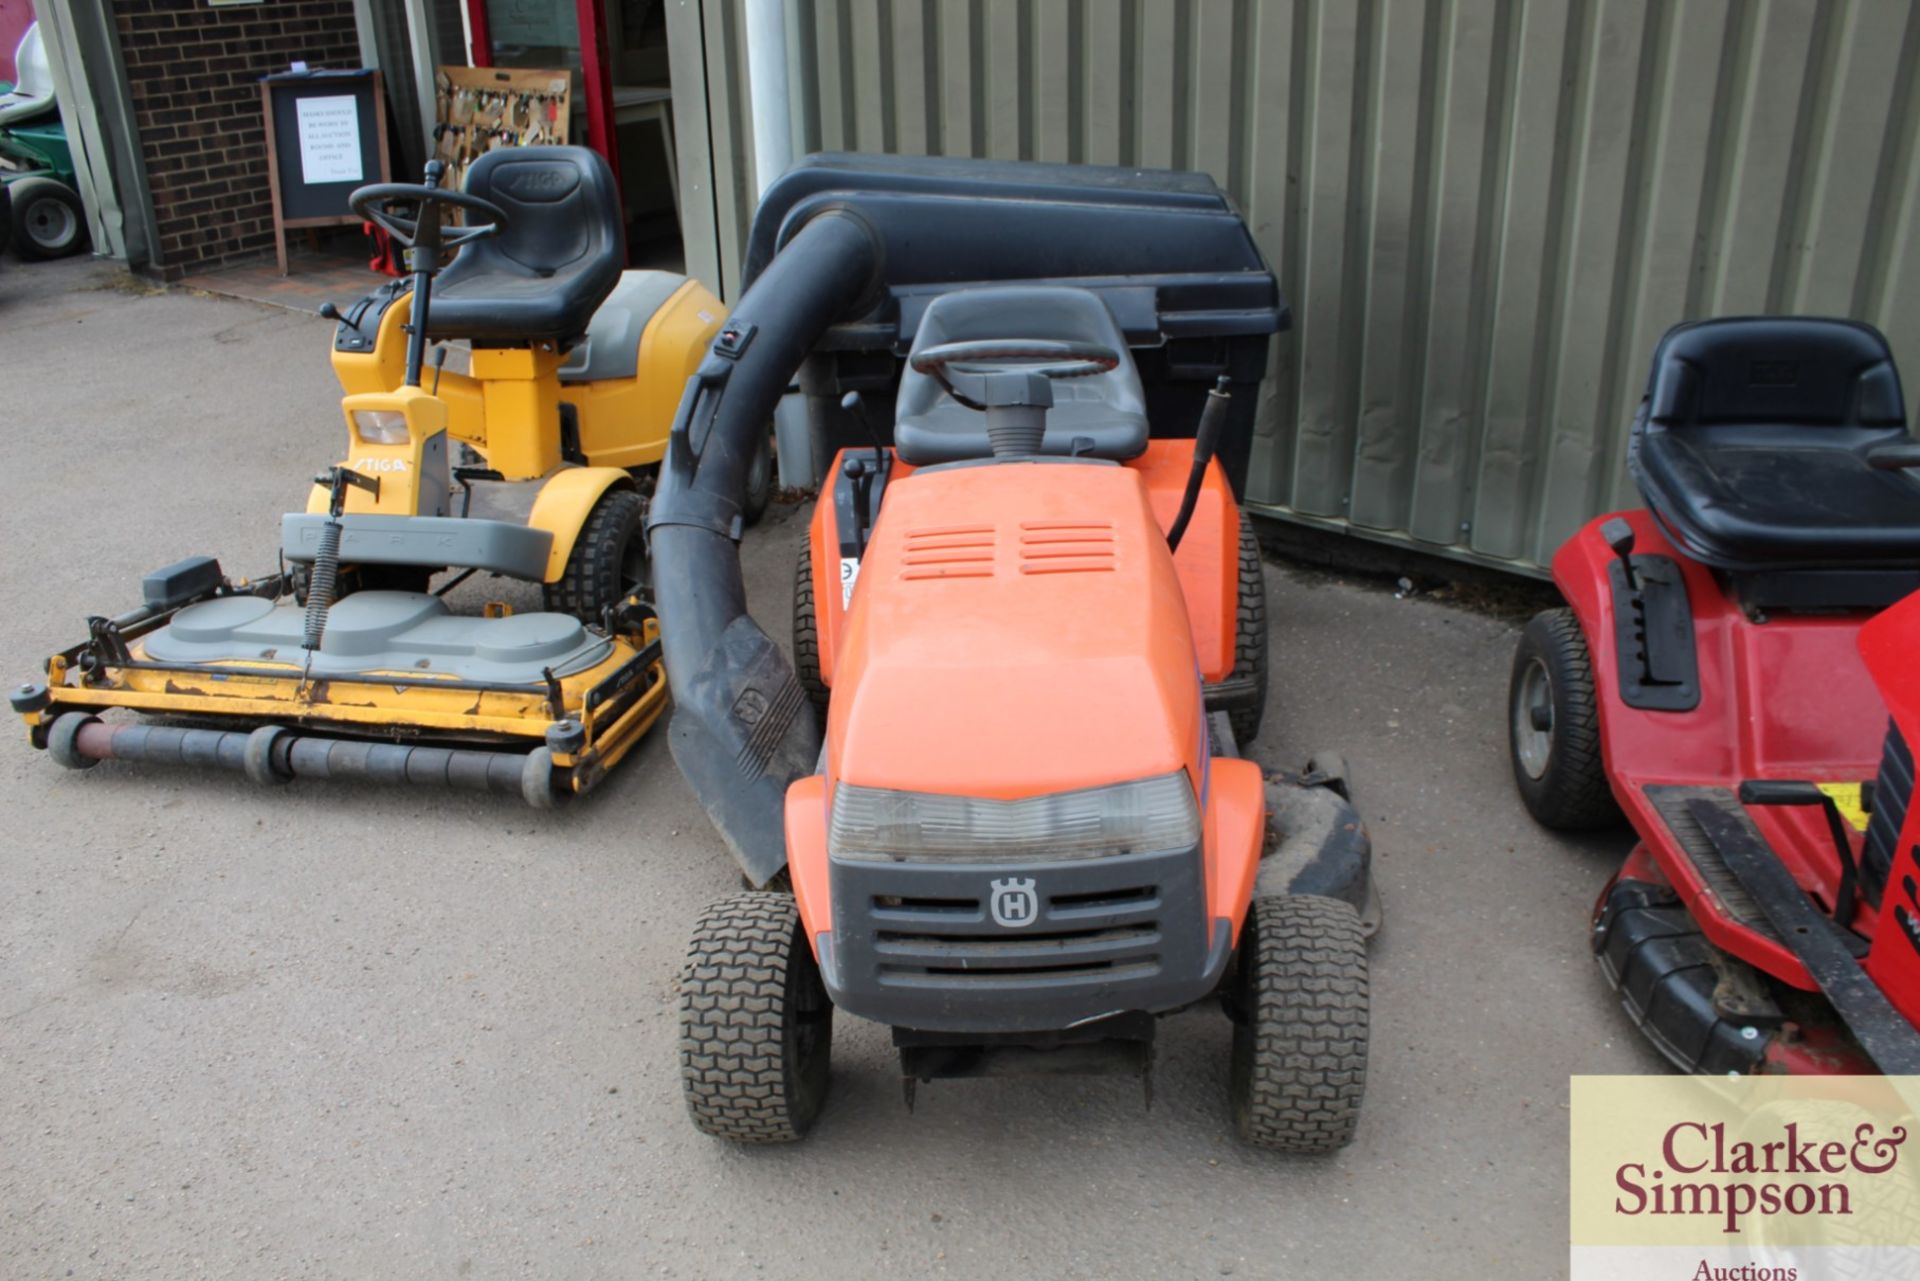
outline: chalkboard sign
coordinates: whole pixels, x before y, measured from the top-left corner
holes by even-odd
[[[357,223],[361,219],[348,208],[348,196],[360,186],[389,180],[385,101],[380,71],[373,70],[283,72],[263,78],[261,86],[279,270],[287,275],[286,230]]]

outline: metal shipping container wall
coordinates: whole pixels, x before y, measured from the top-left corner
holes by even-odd
[[[1238,200],[1294,307],[1295,329],[1278,339],[1260,413],[1248,497],[1264,512],[1534,573],[1587,516],[1637,501],[1625,466],[1626,431],[1660,332],[1685,317],[1799,311],[1863,317],[1885,330],[1910,378],[1920,378],[1920,4],[1888,0],[796,0],[787,7],[795,151],[847,149],[1189,168],[1210,172]],[[752,204],[751,139],[741,0],[670,0],[691,268],[733,293]]]

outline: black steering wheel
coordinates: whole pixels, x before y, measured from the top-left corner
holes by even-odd
[[[1097,343],[1039,339],[990,339],[947,342],[931,346],[913,354],[909,363],[915,372],[934,378],[956,403],[980,412],[988,406],[956,388],[948,373],[978,376],[992,371],[974,366],[1018,363],[1028,372],[1050,379],[1068,379],[1095,376],[1117,369],[1121,358],[1112,348]]]
[[[404,246],[411,248],[422,238],[422,223],[436,206],[463,209],[483,216],[487,221],[448,228],[442,226],[436,216],[428,225],[428,246],[453,250],[469,242],[498,234],[510,224],[509,215],[494,203],[465,192],[423,184],[379,183],[358,188],[349,196],[349,206],[357,215],[380,226]],[[419,215],[410,219],[384,207],[400,200],[419,205]]]

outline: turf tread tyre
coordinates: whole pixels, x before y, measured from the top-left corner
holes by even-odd
[[[587,624],[600,624],[606,609],[619,603],[628,589],[622,580],[623,564],[631,540],[644,538],[643,529],[648,502],[639,492],[624,485],[605,492],[591,510],[578,535],[559,580],[545,587],[544,598],[547,610],[568,614]]]
[[[1250,517],[1242,510],[1240,517],[1235,634],[1235,664],[1227,679],[1207,688],[1207,710],[1227,712],[1236,743],[1243,748],[1257,739],[1264,713],[1268,686],[1268,639],[1263,562],[1260,548]]]
[[[1369,993],[1366,948],[1360,915],[1345,901],[1315,896],[1283,895],[1255,898],[1249,911],[1248,936],[1243,939],[1236,1025],[1232,1053],[1231,1089],[1235,1129],[1242,1140],[1261,1148],[1303,1154],[1328,1154],[1351,1142],[1366,1087],[1369,1027]]]
[[[1518,791],[1532,816],[1545,827],[1567,831],[1605,830],[1624,820],[1605,772],[1596,689],[1587,642],[1571,609],[1563,607],[1539,612],[1527,623],[1516,651],[1509,689],[1510,758]],[[1531,776],[1521,761],[1512,729],[1525,673],[1536,660],[1544,665],[1551,687],[1553,714],[1550,755],[1539,779]]]
[[[810,545],[802,545],[797,559],[793,591],[792,640],[797,677],[823,728],[831,692],[821,676],[818,624],[813,583]]]
[[[755,1144],[793,1142],[804,1136],[826,1101],[833,1013],[792,898],[783,894],[744,891],[715,902],[704,912],[694,931],[680,985],[680,1064],[684,1095],[695,1126],[707,1135]]]

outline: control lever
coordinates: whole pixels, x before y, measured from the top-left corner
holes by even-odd
[[[1632,558],[1636,535],[1631,525],[1624,519],[1616,517],[1603,523],[1600,532],[1603,539],[1619,559],[1623,568],[1628,589],[1632,591],[1639,591],[1639,584]]]
[[[1833,798],[1812,782],[1783,780],[1746,780],[1739,785],[1738,794],[1740,801],[1748,806],[1817,806],[1822,809],[1841,867],[1840,879],[1835,891],[1833,918],[1840,926],[1849,927],[1856,908],[1859,873],[1845,823]]]
[[[346,493],[349,486],[361,488],[367,492],[377,501],[380,487],[379,478],[366,475],[352,468],[337,465],[315,477],[314,483],[328,487],[330,496],[329,516],[336,519],[342,515]]]
[[[1869,450],[1865,456],[1870,469],[1890,471],[1909,469],[1920,469],[1920,442],[1879,446]]]
[[[867,542],[869,514],[869,498],[874,472],[864,460],[856,457],[847,459],[843,465],[843,473],[852,482],[854,503],[855,537],[855,546],[863,550]]]
[[[1209,392],[1196,432],[1193,463],[1177,516],[1168,534],[1169,550],[1176,551],[1191,520],[1208,466],[1214,455],[1225,425],[1231,399],[1228,377],[1221,375]]]

